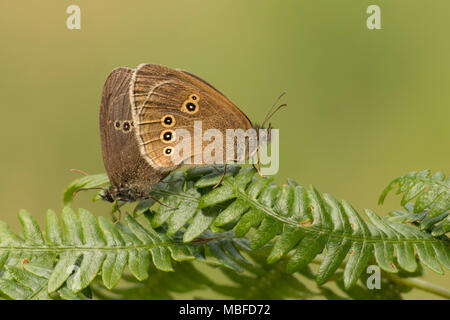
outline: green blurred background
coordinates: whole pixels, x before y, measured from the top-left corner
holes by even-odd
[[[43,225],[44,213],[49,208],[61,210],[63,188],[78,175],[69,171],[73,167],[91,173],[103,172],[98,124],[98,113],[102,87],[109,72],[117,66],[135,67],[141,63],[155,63],[188,70],[207,80],[222,91],[254,121],[260,121],[277,96],[285,89],[288,93],[284,100],[289,106],[271,121],[280,129],[280,169],[276,180],[281,183],[289,176],[304,185],[314,184],[318,189],[350,202],[358,209],[370,208],[382,215],[398,207],[400,198],[391,195],[384,207],[377,206],[377,199],[382,189],[391,179],[413,170],[426,169],[449,171],[450,67],[450,22],[448,15],[450,4],[449,0],[419,1],[402,0],[390,1],[375,0],[267,1],[248,0],[218,1],[195,0],[185,1],[55,1],[2,1],[0,5],[2,125],[0,139],[2,148],[0,172],[0,218],[19,231],[16,213],[21,208],[28,209]],[[382,30],[368,30],[366,9],[371,3],[381,6]],[[81,7],[81,30],[68,30],[66,8],[73,3]],[[86,207],[98,214],[108,215],[108,206],[103,203],[91,204],[91,194],[80,194],[74,205]],[[450,287],[450,277],[426,273],[426,279]],[[405,296],[411,298],[430,298],[434,296],[415,291]]]

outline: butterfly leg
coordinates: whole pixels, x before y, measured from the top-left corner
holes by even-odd
[[[121,205],[122,206],[126,204],[124,203],[120,205],[119,202],[120,201],[122,201],[127,202],[128,200],[119,198],[114,201],[114,206],[115,204],[116,211],[118,211],[118,217],[114,222],[114,224],[116,224],[120,222],[122,217],[122,211],[120,209]],[[125,214],[128,215],[130,214],[126,211]],[[112,215],[114,212],[113,210]],[[114,219],[114,214],[113,217]]]
[[[227,163],[225,163],[223,173],[220,180],[219,181],[213,188],[214,189],[218,187],[222,182],[226,174]]]
[[[178,209],[178,207],[173,207],[163,203],[159,200],[158,199],[153,197],[149,195],[149,196],[142,198],[142,200],[145,200],[150,199],[158,203],[159,203],[159,204],[174,210]]]
[[[161,180],[159,183],[165,183],[167,184],[179,182],[184,180],[180,178],[178,178],[178,179],[166,181]]]
[[[259,177],[266,178],[264,177],[266,176],[262,175],[260,167],[260,150],[258,145],[257,150],[257,158],[256,169],[258,173],[261,176]]]
[[[114,201],[114,205],[116,209],[118,212],[118,217],[119,218],[115,219],[114,224],[116,224],[120,222],[121,221],[122,213],[120,209],[120,206],[118,202],[121,199],[115,199]],[[114,212],[115,211],[111,212],[114,213]],[[114,218],[114,215],[113,216]]]

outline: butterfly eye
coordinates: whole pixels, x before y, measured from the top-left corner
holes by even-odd
[[[126,121],[124,121],[122,126],[122,130],[125,132],[126,132],[130,131],[131,127],[131,126],[130,122]]]
[[[175,139],[175,133],[171,130],[163,130],[165,131],[161,132],[160,139],[165,143],[169,143],[174,141]]]
[[[163,154],[166,156],[168,156],[172,154],[173,148],[171,147],[166,147],[165,149],[164,147]]]
[[[199,108],[197,102],[196,102],[192,100],[188,100],[183,104],[182,111],[192,114],[198,112]]]
[[[114,127],[116,130],[120,130],[121,128],[121,121],[117,120],[116,122],[115,120]]]
[[[165,127],[171,127],[175,125],[175,118],[171,115],[165,115],[161,120],[161,124]]]
[[[186,107],[188,111],[193,112],[196,110],[196,105],[193,103],[190,102],[186,104]]]

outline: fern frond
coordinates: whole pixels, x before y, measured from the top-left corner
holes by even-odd
[[[146,227],[131,216],[127,216],[124,223],[115,224],[103,217],[97,219],[87,210],[79,209],[77,215],[70,207],[64,207],[62,215],[63,231],[55,212],[47,211],[45,237],[31,215],[22,209],[19,213],[19,219],[23,228],[23,237],[14,234],[4,222],[0,222],[0,294],[6,297],[16,299],[48,299],[52,297],[68,298],[72,299],[88,287],[97,275],[101,274],[103,284],[108,288],[114,287],[119,281],[126,266],[137,280],[145,280],[148,276],[148,270],[151,263],[156,269],[173,272],[172,261],[199,260],[231,268],[241,269],[236,260],[246,261],[235,246],[245,247],[245,240],[235,240],[225,233],[210,235],[206,234],[207,238],[197,238],[194,242],[186,244],[181,241],[182,234],[177,234],[171,237],[167,236],[165,230]]]
[[[437,221],[441,221],[446,217],[443,215],[449,214],[450,206],[450,178],[441,172],[437,172],[432,175],[430,170],[423,170],[425,171],[411,172],[406,175],[394,179],[384,190],[380,196],[379,200],[379,204],[383,203],[388,193],[397,187],[397,194],[403,194],[401,201],[401,205],[404,206],[411,201],[415,199],[415,202],[413,210],[414,213],[426,212],[426,216],[430,218],[445,217]]]
[[[194,292],[200,289],[209,289],[205,296],[200,293],[196,297],[201,299],[208,298],[212,292],[221,297],[250,300],[261,299],[304,299],[316,296],[320,293],[314,293],[309,289],[294,275],[290,275],[285,272],[285,265],[283,261],[274,265],[266,264],[265,255],[250,253],[251,264],[239,262],[245,272],[237,273],[227,268],[219,268],[226,279],[217,280],[206,276],[196,268],[193,262],[174,263],[175,274],[169,274],[151,267],[149,279],[143,282],[138,282],[130,277],[126,277],[122,286],[106,292],[98,286],[93,287],[95,295],[103,299],[173,299],[175,294]]]
[[[220,179],[222,172],[213,167],[201,167],[177,173],[178,184],[166,184],[157,186],[153,194],[160,197],[162,202],[179,209],[175,210],[162,206],[150,211],[149,207],[153,203],[139,203],[135,211],[136,215],[143,212],[151,216],[152,227],[167,226],[169,236],[185,227],[183,241],[187,243],[192,241],[209,229],[216,231],[233,230],[238,238],[249,234],[251,249],[256,249],[268,244],[273,244],[272,251],[268,258],[268,262],[273,263],[292,252],[286,267],[287,272],[293,273],[305,267],[319,254],[326,251],[324,259],[317,276],[317,284],[323,284],[332,276],[348,256],[344,274],[345,287],[349,288],[354,285],[367,265],[370,258],[374,256],[379,266],[387,272],[396,273],[400,268],[412,273],[417,269],[415,250],[420,261],[435,272],[443,273],[443,267],[450,268],[450,247],[446,239],[437,239],[411,226],[383,219],[370,210],[365,211],[369,221],[364,220],[347,201],[339,202],[327,193],[322,195],[314,188],[307,189],[297,185],[292,181],[287,185],[277,186],[269,179],[259,177],[253,169],[242,169],[233,166],[219,188],[211,189]],[[252,233],[248,233],[252,229],[256,230]]]
[[[124,223],[115,224],[102,217],[96,219],[87,210],[79,209],[77,214],[67,206],[63,210],[62,219],[63,229],[54,211],[47,212],[45,235],[28,212],[20,210],[19,217],[23,227],[23,236],[15,235],[4,222],[0,222],[0,297],[18,299],[87,298],[91,296],[90,285],[98,277],[107,289],[113,288],[122,279],[125,267],[138,282],[147,279],[149,274],[173,271],[180,261],[191,260],[204,261],[216,266],[244,270],[243,274],[223,271],[236,286],[225,286],[203,278],[201,282],[223,294],[242,298],[267,297],[288,297],[307,297],[312,294],[304,290],[301,283],[293,280],[298,274],[305,274],[305,269],[312,261],[321,261],[316,275],[306,274],[321,285],[333,278],[341,282],[345,291],[354,287],[370,260],[374,260],[387,273],[414,272],[419,266],[415,255],[426,266],[439,273],[443,272],[442,266],[449,268],[450,248],[446,237],[433,238],[430,234],[394,220],[400,217],[381,218],[371,211],[366,209],[367,222],[345,201],[339,202],[327,194],[321,194],[314,188],[307,189],[290,180],[287,185],[278,186],[269,179],[259,177],[254,170],[232,166],[220,187],[213,189],[223,172],[214,167],[197,167],[184,172],[175,172],[152,190],[152,195],[167,205],[158,205],[148,200],[137,203],[133,216],[127,216]],[[260,286],[271,272],[276,274],[277,282],[297,284],[272,291],[259,288],[254,295],[236,295],[240,284],[246,283],[247,287]],[[66,190],[64,201],[70,204],[75,190],[81,187],[107,186],[106,175],[82,177]],[[320,287],[321,295],[337,298],[341,297],[328,288]],[[153,292],[155,296],[166,297],[173,291],[185,289],[175,286],[168,291]],[[269,251],[263,259],[251,256],[259,247]],[[252,265],[241,254],[242,250],[250,250]],[[180,264],[180,270],[186,266]]]
[[[212,191],[200,199],[199,207],[210,206],[231,199],[236,199],[216,218],[220,221],[219,226],[230,222],[235,219],[239,220],[234,228],[237,235],[245,235],[252,226],[257,229],[251,237],[250,248],[259,248],[274,239],[274,245],[268,261],[273,262],[295,249],[287,264],[287,272],[294,272],[302,269],[326,248],[326,253],[317,275],[317,284],[323,284],[331,277],[347,255],[349,256],[344,273],[344,281],[346,288],[351,287],[360,276],[373,252],[378,265],[387,272],[398,272],[398,267],[410,272],[416,271],[417,265],[414,253],[415,248],[420,259],[426,266],[439,273],[443,272],[441,265],[450,267],[450,249],[447,243],[433,238],[427,234],[407,225],[385,221],[370,210],[365,211],[369,221],[364,221],[346,201],[339,202],[327,194],[321,195],[313,188],[308,190],[300,186],[286,185],[279,187],[272,184],[264,185],[264,179],[254,176],[252,170],[245,170],[234,177],[225,178],[223,186]],[[394,262],[394,250],[397,254],[398,266]],[[228,198],[222,195],[228,193]],[[215,197],[215,193],[221,196]]]
[[[197,299],[208,299],[212,291],[219,297],[225,297],[233,299],[244,299],[248,300],[263,299],[303,299],[315,296],[320,293],[313,293],[294,276],[287,274],[281,264],[269,265],[262,260],[260,264],[252,259],[252,264],[242,264],[245,269],[245,273],[237,273],[229,269],[224,268],[220,269],[230,285],[206,276],[194,266],[193,262],[174,263],[175,273],[163,272],[154,268],[150,268],[150,277],[141,283],[130,277],[124,277],[124,283],[119,287],[107,291],[98,286],[94,286],[94,296],[103,299],[143,299],[147,300],[160,299],[175,299],[177,295],[184,293],[194,294],[198,290],[210,289],[205,293],[197,293]]]
[[[393,282],[382,273],[381,278],[381,288],[372,291],[363,285],[367,279],[369,275],[363,274],[361,283],[347,290],[344,286],[342,272],[337,272],[328,283],[313,290],[310,282],[314,280],[316,276],[309,266],[294,275],[285,273],[286,259],[268,265],[266,258],[270,248],[266,247],[260,250],[248,252],[250,264],[240,263],[245,271],[241,273],[236,273],[229,269],[219,268],[225,278],[218,276],[217,271],[203,265],[202,272],[198,269],[193,261],[188,261],[180,263],[174,262],[174,273],[163,272],[152,267],[149,271],[150,275],[146,281],[139,281],[130,276],[124,276],[120,287],[109,290],[105,290],[103,286],[97,285],[93,286],[94,297],[102,299],[118,299],[122,300],[131,299],[174,299],[181,298],[180,294],[187,294],[194,295],[198,299],[211,299],[211,294],[215,293],[214,297],[223,298],[251,300],[288,299],[314,299],[321,297],[332,300],[359,299],[373,300],[378,299],[402,299],[402,294],[412,289]],[[408,277],[414,276],[408,273]]]
[[[97,174],[95,175],[91,175],[82,177],[73,181],[64,191],[63,196],[63,202],[64,206],[68,206],[79,189],[86,188],[84,189],[95,188],[103,187],[109,184],[109,180],[106,174]],[[96,197],[93,199],[96,200]]]
[[[407,203],[404,207],[407,211],[399,210],[395,210],[389,213],[387,219],[398,222],[403,223],[410,223],[417,226],[420,229],[429,232],[432,236],[437,237],[443,236],[450,231],[450,211],[445,212],[445,213],[433,218],[429,216],[429,210],[425,210],[421,212],[417,213],[414,212],[414,205],[411,203]]]

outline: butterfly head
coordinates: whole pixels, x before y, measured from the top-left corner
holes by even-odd
[[[104,191],[100,196],[104,201],[111,202],[111,203],[115,201],[115,199],[112,192],[111,188],[107,188],[109,189],[104,189]]]

